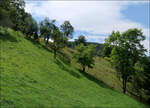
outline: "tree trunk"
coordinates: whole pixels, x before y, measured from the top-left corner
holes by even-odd
[[[127,78],[125,77],[123,77],[123,91],[124,95],[126,92],[126,88]]]
[[[139,98],[140,102],[142,102],[142,97],[141,92]]]
[[[47,37],[46,40],[46,45],[48,45],[49,37]]]
[[[124,89],[125,87],[124,93],[126,93],[126,87],[127,79],[125,77],[125,83],[124,87],[125,85]]]
[[[125,93],[124,84],[124,78],[121,80],[123,80],[122,83],[122,87],[123,85],[122,90],[123,88],[123,93]]]
[[[17,28],[18,24],[15,24],[13,28],[16,32],[17,30]]]
[[[46,46],[48,44],[48,40],[50,39],[47,38],[46,42]]]
[[[83,66],[82,69],[83,72],[85,72],[85,66]]]
[[[38,34],[36,32],[34,35],[34,40],[37,41],[38,41]]]
[[[142,85],[140,83],[138,90],[139,88],[139,99],[142,103],[142,95],[141,88],[142,90]]]
[[[46,41],[46,37],[44,37],[44,43]]]
[[[56,58],[57,53],[55,49],[54,51],[54,59],[56,59]]]

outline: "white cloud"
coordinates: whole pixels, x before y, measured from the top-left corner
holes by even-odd
[[[130,20],[125,18],[125,17],[122,13],[122,11],[126,9],[126,5],[132,4],[145,3],[145,1],[119,1],[41,1],[37,2],[27,2],[25,10],[28,12],[30,12],[33,16],[41,18],[49,17],[51,19],[55,19],[61,23],[63,23],[64,20],[69,20],[76,30],[86,31],[87,32],[97,34],[109,35],[112,31],[113,30],[118,30],[122,32],[130,28],[134,28],[136,27],[142,29],[144,33],[147,37],[149,36],[149,32],[148,28],[143,28],[145,27],[141,24]],[[99,36],[87,36],[88,40],[92,40],[95,39],[95,41],[99,41],[101,39],[98,39],[103,37]]]
[[[93,33],[107,34],[109,33],[113,30],[118,30],[123,31],[129,28],[135,27],[142,28],[144,27],[140,24],[129,20],[124,18],[124,16],[121,12],[125,7],[124,5],[131,3],[139,3],[134,1],[135,2],[126,1],[122,2],[114,1],[85,1],[45,1],[47,2],[43,1],[38,3],[40,3],[40,5],[35,5],[35,3],[36,2],[28,3],[26,7],[26,11],[31,13],[35,16],[42,17],[48,17],[51,19],[57,19],[58,21],[62,23],[65,20],[70,20],[73,25],[77,30],[81,30]]]

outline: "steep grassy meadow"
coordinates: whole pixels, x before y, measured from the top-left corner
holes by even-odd
[[[66,107],[71,108],[80,108],[80,107],[84,108],[88,107],[91,108],[97,107],[104,108],[146,108],[148,107],[138,102],[130,97],[116,91],[112,89],[102,82],[97,80],[93,77],[88,74],[80,72],[76,67],[71,64],[68,64],[60,59],[54,60],[52,52],[48,49],[42,45],[31,40],[25,38],[25,37],[22,33],[13,31],[14,30],[8,29],[0,28],[0,73],[0,104],[1,108],[61,108]],[[105,72],[106,68],[103,68]]]

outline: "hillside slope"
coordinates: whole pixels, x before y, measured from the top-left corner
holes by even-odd
[[[76,68],[72,65],[67,64],[59,59],[55,60],[53,59],[53,55],[48,49],[41,45],[25,38],[24,35],[19,32],[14,32],[13,30],[0,28],[0,45],[1,49],[0,62],[0,88],[1,92],[0,97],[0,106],[3,108],[49,108],[53,107],[58,108],[68,107],[68,108],[91,107],[114,108],[146,108],[146,106],[129,97],[114,90],[110,88],[103,83],[95,79],[91,76],[87,74],[79,72]]]

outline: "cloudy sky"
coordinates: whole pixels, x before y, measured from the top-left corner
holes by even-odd
[[[130,28],[134,28],[136,27],[142,29],[143,32],[146,37],[146,40],[141,43],[144,44],[145,48],[149,50],[149,45],[150,37],[149,39],[150,33],[150,20],[149,22],[150,16],[150,10],[149,12],[150,6],[150,2],[146,1],[117,1],[119,0],[113,1],[82,1],[61,1],[63,0],[57,1],[50,1],[44,0],[38,1],[27,0],[25,10],[33,15],[33,16],[38,22],[42,20],[46,17],[48,17],[51,19],[56,19],[58,23],[58,24],[62,24],[65,20],[69,20],[74,27],[75,28],[74,39],[75,39],[80,35],[85,35],[87,39],[87,41],[94,42],[103,43],[105,38],[107,38],[112,31],[114,30],[118,30],[122,32]]]

